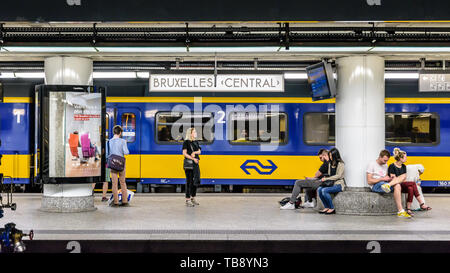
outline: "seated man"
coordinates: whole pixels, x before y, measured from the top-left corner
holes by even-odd
[[[411,218],[411,215],[405,212],[402,206],[401,191],[401,187],[400,183],[404,181],[404,177],[400,177],[392,178],[388,175],[388,168],[387,163],[391,155],[388,150],[382,150],[379,155],[376,161],[371,162],[368,167],[366,171],[367,177],[367,182],[373,192],[383,193],[387,193],[394,192],[394,198],[398,211],[397,216],[404,218]]]
[[[286,210],[290,210],[295,209],[295,202],[297,198],[300,193],[302,188],[308,188],[305,197],[306,201],[304,207],[314,207],[314,204],[312,198],[315,194],[315,192],[319,187],[322,181],[320,180],[324,175],[328,173],[328,163],[329,159],[328,154],[328,150],[324,149],[320,149],[318,153],[319,158],[323,163],[313,178],[305,177],[305,180],[296,180],[291,197],[289,202],[288,202],[283,206],[279,209]]]

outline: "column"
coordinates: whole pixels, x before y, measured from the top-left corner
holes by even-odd
[[[392,194],[385,195],[371,192],[366,180],[366,169],[369,162],[376,160],[381,150],[385,148],[385,105],[384,58],[377,56],[353,56],[338,58],[336,62],[338,79],[336,101],[336,146],[345,162],[345,179],[347,188],[333,199],[338,214],[377,215],[396,214],[396,209]]]
[[[53,212],[78,212],[91,211],[95,210],[93,192],[91,183],[84,184],[44,184],[41,210]],[[93,61],[87,58],[73,57],[50,57],[45,59],[44,67],[45,73],[45,84],[54,85],[93,85]],[[64,106],[55,104],[49,107],[56,112],[61,112],[57,109],[64,109]],[[56,133],[53,137],[56,143],[62,136]],[[58,145],[52,145],[57,149]],[[60,161],[63,165],[64,160]],[[58,154],[64,154],[63,152]]]

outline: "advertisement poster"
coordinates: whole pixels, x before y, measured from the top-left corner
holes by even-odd
[[[69,92],[50,92],[49,155],[49,171],[50,177],[86,177],[101,176],[101,124],[101,93]]]

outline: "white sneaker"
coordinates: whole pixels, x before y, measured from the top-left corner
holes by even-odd
[[[312,202],[305,202],[303,206],[305,208],[314,208],[314,203]]]
[[[287,202],[285,205],[280,207],[281,210],[295,210],[295,205],[293,203]]]

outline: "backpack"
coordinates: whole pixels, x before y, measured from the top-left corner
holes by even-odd
[[[279,203],[282,207],[283,206],[288,202],[290,201],[290,197],[286,197],[279,201]],[[297,197],[295,204],[295,208],[297,209],[301,206],[302,202],[300,195],[299,197]]]

